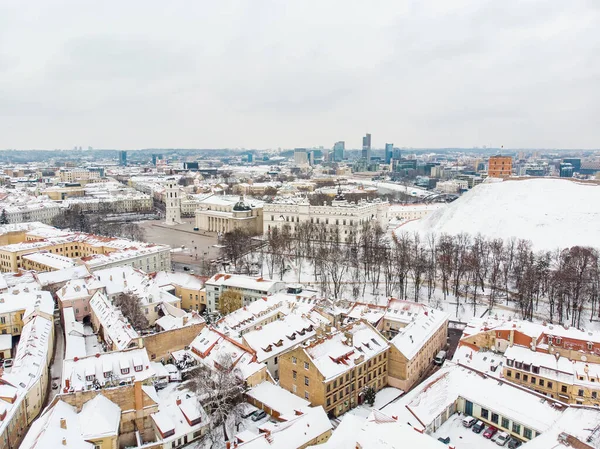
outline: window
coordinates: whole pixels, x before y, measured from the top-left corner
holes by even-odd
[[[499,420],[499,415],[495,413],[492,413],[491,417],[491,421],[496,424],[498,424]]]
[[[542,386],[544,386],[544,380],[542,379],[539,380],[539,385]]]
[[[508,376],[506,377],[511,377],[512,375],[512,374],[511,370],[507,370],[506,375]]]
[[[329,398],[327,398],[326,405],[329,406],[330,406],[331,402],[331,399]]]
[[[532,437],[532,433],[531,429],[525,427],[523,430],[523,436],[527,439],[531,439]]]
[[[556,345],[560,345],[561,343],[561,339],[560,337],[556,337]]]
[[[535,376],[534,378],[533,375],[530,380],[530,381],[532,384],[536,384],[537,380]]]
[[[594,390],[591,394],[592,399],[597,399],[597,392],[595,391]]]
[[[305,376],[304,380],[305,386],[309,386],[309,378]]]
[[[307,391],[305,391],[304,398],[308,400],[309,398],[309,392]]]
[[[295,384],[293,386],[292,384],[292,389],[293,393],[296,393],[297,392],[297,388]]]
[[[136,365],[138,366],[134,366],[134,370],[137,372],[141,372],[143,368],[141,365]]]
[[[297,378],[297,371],[294,370],[292,371],[293,379],[295,379]],[[328,386],[328,392],[329,390],[329,384]]]
[[[501,426],[506,429],[509,429],[509,421],[508,419],[503,417],[501,421]]]
[[[296,357],[292,357],[292,362],[293,364],[297,364],[297,359]]]
[[[87,375],[86,377],[86,381],[89,381],[90,382],[94,380],[95,376],[93,375]]]
[[[579,389],[578,392],[578,396],[583,397],[584,395],[584,391],[583,389]]]
[[[566,385],[562,385],[561,388],[561,392],[563,393],[567,393],[567,387]]]
[[[513,421],[512,427],[512,431],[517,434],[520,434],[521,432],[521,428],[520,424],[514,423]]]
[[[309,364],[308,362],[304,362],[304,369],[308,370],[309,368]]]
[[[482,407],[481,412],[481,417],[485,419],[488,419],[489,413],[490,412],[486,409],[483,409]]]
[[[515,379],[519,380],[521,376],[519,372],[516,372],[515,375]]]
[[[523,375],[523,381],[526,382],[528,381],[528,375]]]
[[[129,374],[130,370],[129,368],[122,368],[121,370],[121,374],[124,375]]]
[[[536,374],[539,374],[539,367],[537,366],[532,366],[532,372]]]
[[[551,389],[553,388],[553,384],[552,382],[548,382],[547,384],[547,388]]]

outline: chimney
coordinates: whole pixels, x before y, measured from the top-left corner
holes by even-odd
[[[60,421],[60,427],[63,429],[67,429],[67,423],[65,418],[61,418]]]
[[[62,441],[62,445],[65,446],[67,445],[67,441],[66,438],[63,438]]]
[[[176,400],[176,404],[177,406],[181,405],[181,401],[182,402],[180,398],[178,396]]]

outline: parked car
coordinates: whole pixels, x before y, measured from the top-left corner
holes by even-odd
[[[508,443],[508,448],[510,449],[514,449],[519,448],[522,444],[523,443],[519,440],[513,437],[512,436]]]
[[[257,413],[259,410],[255,407],[249,404],[244,404],[244,409],[241,416],[245,419],[250,417]]]
[[[472,427],[472,431],[476,433],[481,433],[485,427],[485,424],[481,421],[477,421]]]
[[[483,435],[485,438],[490,439],[498,432],[498,429],[492,426],[489,426],[485,431]]]
[[[466,416],[462,421],[463,426],[467,428],[470,428],[476,423],[477,419],[471,416]]]
[[[13,359],[11,358],[6,358],[8,359],[4,359],[3,364],[3,368],[11,368],[13,365]]]
[[[508,433],[504,432],[499,432],[495,437],[495,441],[497,445],[501,446],[505,446],[508,441],[510,440],[510,436]]]
[[[434,359],[434,364],[442,366],[446,358],[447,352],[442,350],[438,352]]]
[[[450,437],[444,437],[446,438],[439,437],[438,440],[439,441],[445,444],[449,444],[450,442]]]
[[[266,417],[266,412],[263,410],[259,410],[252,415],[252,421],[258,421]]]

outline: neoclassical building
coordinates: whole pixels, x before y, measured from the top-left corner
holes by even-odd
[[[263,204],[263,233],[267,234],[274,228],[289,225],[293,233],[297,224],[304,222],[310,222],[316,224],[323,224],[332,228],[337,226],[340,230],[343,239],[347,240],[352,232],[360,232],[361,226],[367,222],[376,221],[383,229],[387,227],[389,220],[389,203],[380,200],[370,201],[362,201],[358,203],[351,203],[345,200],[340,192],[331,205],[312,206],[306,199],[283,199],[277,202]]]
[[[224,233],[232,231],[235,229],[244,229],[254,234],[258,234],[262,232],[263,226],[263,204],[253,200],[253,203],[245,202],[243,197],[213,195],[201,201],[195,214],[196,227],[201,230]]]

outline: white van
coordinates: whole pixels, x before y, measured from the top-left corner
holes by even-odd
[[[446,351],[442,351],[444,350],[441,351],[440,350],[434,359],[434,363],[441,366],[444,362],[446,358]]]
[[[495,441],[497,445],[502,446],[506,445],[506,444],[510,438],[510,436],[508,433],[504,432],[501,432],[497,434],[495,438]]]
[[[477,419],[471,416],[467,416],[462,420],[462,424],[464,427],[471,428],[473,425],[477,420]]]

